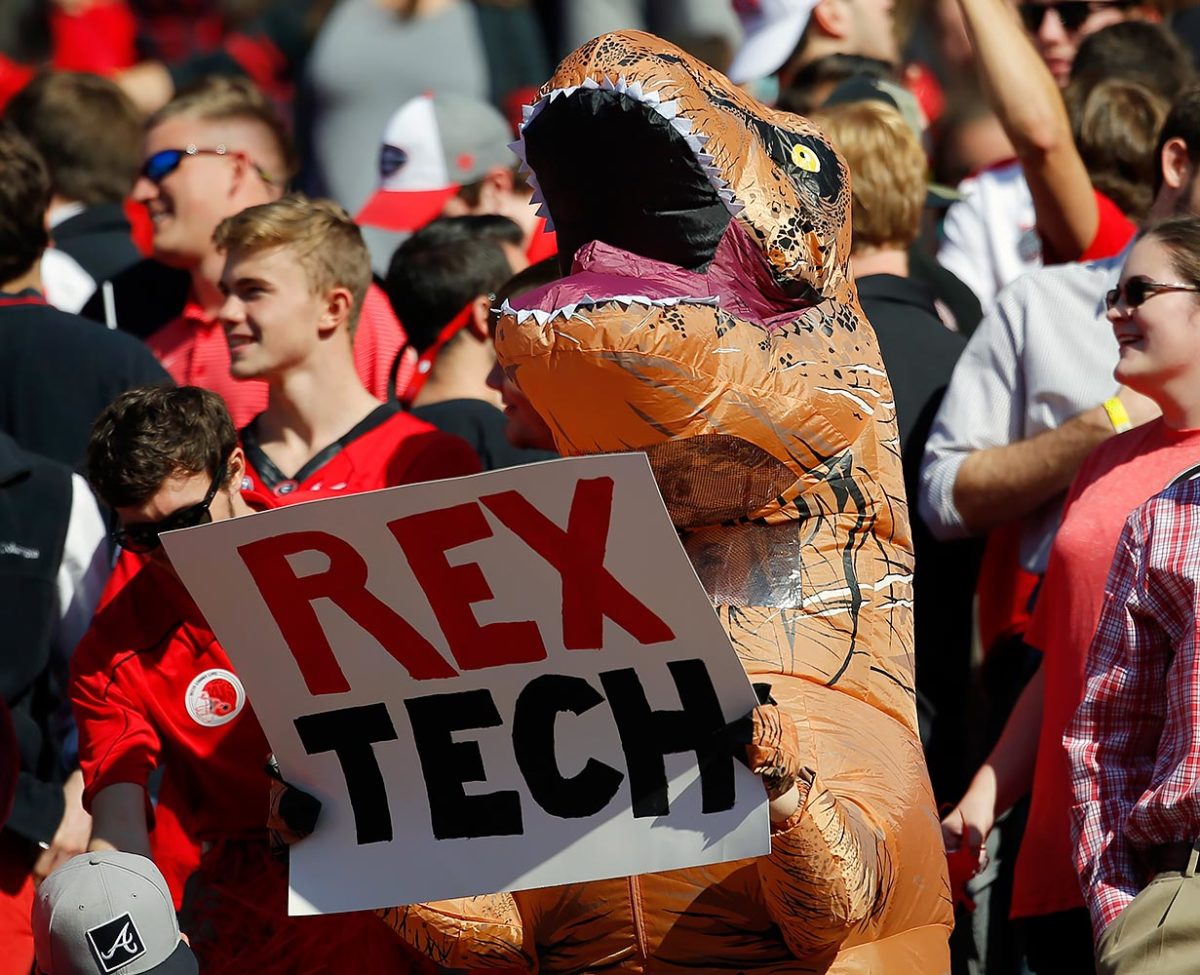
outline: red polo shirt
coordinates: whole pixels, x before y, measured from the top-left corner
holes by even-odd
[[[229,348],[220,323],[197,305],[189,303],[181,315],[146,339],[150,349],[178,384],[199,386],[222,395],[238,430],[244,427],[267,407],[267,384],[260,380],[241,380],[231,377]],[[380,400],[386,399],[391,368],[406,341],[406,336],[383,291],[373,284],[368,289],[355,334],[354,353],[356,371],[365,388]],[[397,389],[406,388],[416,362],[407,358],[402,361],[397,378]]]
[[[241,436],[247,462],[248,487],[257,492],[282,496],[294,493],[354,493],[478,473],[481,468],[478,456],[465,440],[443,432],[403,411],[394,403],[381,405],[341,438],[320,452],[291,477],[278,469],[259,445],[253,424],[242,430]]]

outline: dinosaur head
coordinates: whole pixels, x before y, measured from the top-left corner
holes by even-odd
[[[849,273],[849,178],[843,161],[820,132],[802,117],[765,109],[716,72],[651,34],[621,32],[596,38],[565,59],[527,112],[515,149],[525,162],[544,213],[557,230],[563,278],[502,308],[495,335],[498,359],[548,424],[563,455],[632,449],[647,451],[663,493],[680,527],[748,518],[800,517],[792,500],[826,478],[873,422],[884,422],[883,437],[894,438],[891,406],[873,335],[865,325]],[[697,498],[695,472],[712,472],[718,459],[724,486],[744,479],[734,498]]]
[[[564,61],[526,112],[517,149],[531,171],[537,197],[557,232],[564,271],[580,248],[595,240],[624,253],[717,278],[727,293],[730,279],[744,280],[756,318],[768,318],[790,306],[811,305],[844,292],[849,248],[849,184],[843,162],[819,130],[800,117],[764,108],[719,74],[652,35],[624,31],[591,40]]]

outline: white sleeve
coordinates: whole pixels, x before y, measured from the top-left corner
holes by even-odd
[[[969,193],[947,209],[942,228],[943,239],[937,254],[937,262],[958,277],[975,293],[985,313],[991,310],[996,299],[997,292],[993,261],[989,249],[989,231],[985,215],[982,211],[978,192]]]
[[[1024,352],[1024,304],[1008,294],[985,316],[960,357],[926,442],[919,483],[917,505],[919,514],[935,537],[945,540],[971,535],[954,502],[954,486],[960,466],[972,452],[1011,443],[1022,438],[1025,388],[1022,360]]]
[[[106,527],[96,501],[84,479],[79,474],[72,474],[72,502],[63,555],[57,576],[59,619],[55,643],[55,649],[60,661],[66,661],[89,626],[93,612],[111,572],[111,565],[106,537]]]
[[[73,314],[79,314],[96,289],[96,282],[76,260],[64,252],[51,247],[42,252],[41,269],[43,292],[48,303],[60,310]]]

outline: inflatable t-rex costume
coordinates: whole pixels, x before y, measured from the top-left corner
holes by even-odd
[[[766,683],[798,732],[783,744],[800,788],[800,809],[773,829],[771,856],[667,873],[395,908],[382,913],[397,932],[431,958],[454,967],[518,966],[545,972],[939,973],[947,970],[951,907],[939,829],[916,731],[912,658],[911,549],[892,396],[872,331],[863,318],[848,271],[850,186],[843,163],[822,135],[803,118],[765,109],[716,73],[654,36],[619,32],[591,41],[566,59],[526,113],[521,147],[574,273],[503,313],[496,336],[499,359],[550,426],[563,455],[634,449],[647,453],[671,516],[750,676]]]

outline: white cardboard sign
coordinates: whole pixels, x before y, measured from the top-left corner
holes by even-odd
[[[331,913],[667,870],[766,854],[770,843],[764,788],[713,733],[755,706],[754,692],[675,534],[643,454],[580,458],[307,503],[164,535],[167,553],[235,665],[286,778],[320,798],[323,808],[316,832],[291,849],[291,914]]]

